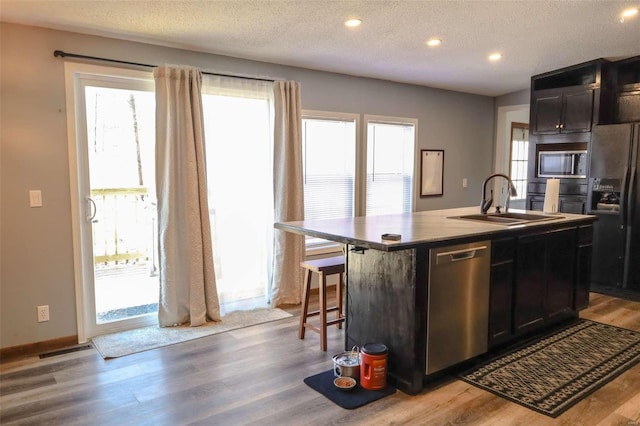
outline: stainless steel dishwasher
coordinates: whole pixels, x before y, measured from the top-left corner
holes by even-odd
[[[426,374],[433,373],[486,352],[488,347],[489,293],[491,241],[456,245],[430,250],[428,300],[427,305]]]

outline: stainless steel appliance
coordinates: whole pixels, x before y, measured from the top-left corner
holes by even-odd
[[[587,150],[573,150],[571,151],[539,151],[538,156],[538,169],[537,173],[538,177],[561,178],[586,178],[587,174]]]
[[[430,250],[429,286],[428,290],[426,374],[430,374],[488,351],[488,323],[491,241],[482,242],[457,245]]]
[[[592,267],[592,285],[640,291],[640,200],[638,196],[638,173],[640,142],[640,123],[628,123],[630,124],[600,125],[594,127],[590,147],[591,158],[589,172],[587,207],[587,213],[594,214],[599,218],[594,225],[594,233]]]

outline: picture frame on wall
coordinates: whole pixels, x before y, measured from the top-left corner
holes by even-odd
[[[443,196],[444,153],[444,150],[437,149],[439,150],[421,150],[420,197]]]

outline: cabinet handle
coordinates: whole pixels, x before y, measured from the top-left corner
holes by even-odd
[[[560,127],[559,123],[558,125],[557,123],[555,126],[556,129],[559,129]]]
[[[562,129],[564,128],[564,125],[562,124],[561,123],[559,127]]]

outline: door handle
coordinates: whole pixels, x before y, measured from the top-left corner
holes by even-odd
[[[478,246],[472,248],[452,251],[437,253],[436,258],[436,264],[442,264],[460,261],[474,258],[477,255],[481,252],[487,249],[487,246]]]
[[[627,204],[626,196],[628,190],[631,177],[629,175],[629,168],[625,167],[622,181],[619,201],[620,205],[619,204],[620,213],[622,216],[622,226],[626,228],[628,218],[627,217],[627,210],[626,212]]]
[[[633,202],[635,198],[636,175],[637,171],[635,165],[632,169],[629,179],[629,184],[628,184],[626,196],[627,196],[626,204],[627,205],[623,207],[626,209],[625,226],[627,220],[630,221],[633,216],[634,212],[633,210],[635,206]]]
[[[97,209],[96,205],[94,201],[91,197],[87,196],[87,198],[86,196],[87,204],[88,210],[87,208],[88,213],[85,219],[89,222],[93,221],[97,213]]]

